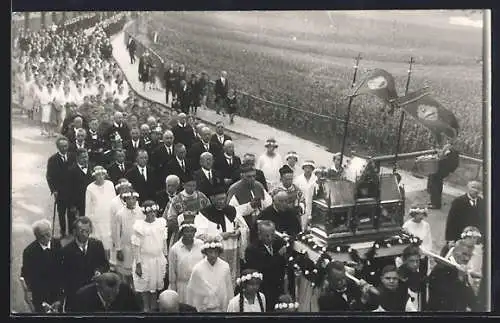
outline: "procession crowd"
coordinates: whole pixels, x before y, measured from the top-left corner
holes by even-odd
[[[21,275],[28,302],[35,312],[64,312],[85,313],[114,312],[296,312],[299,308],[295,272],[288,267],[288,240],[306,229],[311,218],[313,199],[322,198],[328,177],[342,176],[339,154],[333,154],[331,166],[318,166],[313,159],[299,162],[300,155],[292,151],[281,157],[276,138],[268,138],[261,156],[245,152],[239,157],[222,121],[216,124],[215,131],[191,115],[206,103],[206,90],[193,79],[194,92],[183,78],[168,78],[167,96],[178,106],[176,113],[135,96],[113,58],[109,34],[101,24],[90,32],[43,31],[21,37],[19,51],[15,58],[19,103],[31,119],[40,121],[43,135],[55,137],[57,152],[47,160],[46,180],[56,203],[61,238],[70,239],[64,246],[54,235],[54,226],[48,219],[33,223],[34,240],[24,251]],[[326,278],[318,302],[319,311],[479,311],[477,283],[480,279],[483,202],[478,196],[479,183],[470,182],[467,193],[453,202],[448,219],[446,234],[447,246],[442,255],[455,265],[438,264],[429,272],[422,272],[420,263],[427,260],[416,246],[409,245],[393,265],[385,265],[375,288],[362,279],[357,285],[347,277],[352,270],[342,262],[334,261],[328,264]],[[426,249],[432,250],[431,226],[424,220],[429,211],[426,206],[412,205],[404,228],[421,239]],[[232,112],[228,75],[224,71],[216,83],[216,101],[218,112]],[[139,75],[144,84],[151,79],[146,54],[140,57]],[[134,46],[128,43],[132,63],[135,59]]]

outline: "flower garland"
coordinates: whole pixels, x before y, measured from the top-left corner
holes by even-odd
[[[223,249],[223,246],[221,242],[208,242],[204,243],[201,249],[203,251],[207,249]]]
[[[129,182],[124,182],[120,183],[115,186],[115,190],[119,190],[119,189],[127,187],[127,188],[131,188],[132,186],[133,185]]]
[[[121,196],[124,199],[130,197],[134,197],[139,198],[139,194],[136,192],[124,192],[126,193],[122,193]]]
[[[146,207],[141,207],[141,209],[144,213],[148,213],[152,211],[159,211],[160,208],[159,207],[157,204],[154,204],[154,205]]]
[[[236,279],[236,284],[239,285],[243,283],[252,279],[258,279],[262,281],[263,279],[263,274],[258,272],[253,272],[255,273],[248,274]]]
[[[312,235],[308,232],[302,232],[297,235],[296,240],[306,245],[312,250],[321,253],[318,259],[315,263],[307,255],[307,251],[293,251],[288,259],[288,265],[293,268],[296,276],[302,275],[310,282],[312,287],[321,286],[324,281],[327,274],[327,265],[334,260],[330,254],[341,253],[348,253],[353,261],[345,264],[355,268],[355,275],[361,277],[366,277],[375,278],[378,271],[375,267],[376,263],[374,260],[378,250],[381,248],[390,248],[397,245],[410,244],[420,245],[422,240],[406,232],[402,231],[396,236],[386,239],[380,239],[375,241],[362,259],[357,250],[352,248],[348,245],[328,246],[321,246],[316,243]]]
[[[477,231],[472,231],[472,230],[470,231],[466,231],[461,234],[461,238],[463,239],[469,237],[480,238],[482,237],[481,233]]]
[[[275,310],[282,309],[298,309],[299,307],[299,303],[297,302],[293,303],[277,303],[274,308]]]

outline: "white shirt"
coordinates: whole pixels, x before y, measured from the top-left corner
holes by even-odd
[[[140,167],[138,164],[137,166],[140,173],[144,178],[147,182],[147,171],[146,167]]]
[[[83,173],[87,174],[87,170],[88,168],[86,165],[85,167],[81,165],[78,165],[80,169],[81,169]]]
[[[223,144],[224,142],[224,135],[217,135],[217,137],[220,143]]]
[[[181,160],[176,156],[177,161],[180,166],[184,168],[185,168],[185,161],[183,160]]]
[[[230,164],[230,167],[233,163],[233,157],[228,155],[225,153],[224,154],[224,155],[228,163],[229,166]]]
[[[139,141],[141,140],[134,140],[136,141],[132,140],[132,144],[134,148],[138,148],[139,146]]]
[[[41,247],[43,251],[48,250],[50,250],[51,246],[51,242],[50,239],[47,245],[44,245],[40,244]]]
[[[75,240],[75,241],[77,244],[80,250],[85,253],[88,251],[88,240],[84,243],[86,244],[82,244]]]
[[[201,168],[205,175],[207,179],[211,180],[213,177],[212,171],[210,170],[208,170],[202,167],[203,168]]]
[[[408,232],[422,240],[422,247],[427,250],[432,251],[432,238],[430,225],[427,221],[423,220],[419,223],[413,221],[412,218],[404,223],[403,228],[407,230]]]
[[[173,148],[174,147],[170,146],[165,145],[165,146],[167,153],[171,155],[173,152]]]
[[[220,78],[222,84],[225,85],[226,81],[227,80],[223,77]]]

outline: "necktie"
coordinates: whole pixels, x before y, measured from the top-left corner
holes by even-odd
[[[64,155],[62,155],[62,160],[65,164],[66,162],[66,156]]]
[[[232,159],[227,159],[228,161],[229,166],[232,166]]]
[[[82,250],[83,255],[86,255],[87,249],[87,248],[88,247],[84,246],[83,245]]]
[[[124,165],[123,164],[119,164],[119,168],[122,173],[124,170]]]
[[[181,161],[181,167],[184,173],[186,170],[184,161]]]
[[[205,145],[205,150],[208,151],[209,151],[209,146],[207,145]]]
[[[141,173],[143,176],[145,181],[147,181],[146,172],[145,168],[141,168]]]
[[[267,246],[268,251],[271,256],[273,255],[273,250],[272,246]]]
[[[208,178],[209,182],[212,182],[212,178],[211,173],[212,172],[208,171]]]

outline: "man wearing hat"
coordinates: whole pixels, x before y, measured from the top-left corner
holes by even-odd
[[[312,160],[305,160],[302,166],[303,173],[295,177],[294,181],[294,185],[304,194],[305,204],[305,212],[301,219],[301,224],[302,230],[306,230],[308,220],[311,215],[312,209],[312,203],[313,199],[314,189],[317,179],[316,175],[313,173],[315,169],[315,162]]]
[[[289,152],[288,152],[285,158],[286,162],[286,164],[293,172],[293,176],[295,177],[301,174],[301,170],[298,166],[297,168],[298,156],[298,155],[295,151],[291,151]]]
[[[280,180],[279,170],[283,163],[282,159],[279,153],[275,152],[278,146],[274,138],[269,138],[266,142],[265,146],[267,150],[264,154],[261,155],[257,161],[256,168],[262,170],[267,180],[268,184],[269,190],[272,190],[275,186],[279,184]]]
[[[230,187],[227,194],[227,199],[230,205],[235,207],[238,216],[244,218],[250,230],[255,226],[255,222],[261,211],[272,204],[271,196],[267,193],[262,184],[256,181],[256,172],[251,163],[244,163],[241,167],[241,179]]]
[[[294,184],[293,185],[294,175],[293,170],[287,165],[285,165],[279,169],[280,176],[281,182],[273,191],[270,195],[274,195],[274,191],[283,190],[287,192],[289,199],[288,198],[289,207],[295,211],[300,218],[305,214],[305,210],[306,206],[303,192]]]
[[[224,185],[220,185],[213,190],[213,194],[210,196],[212,204],[201,210],[199,214],[195,216],[195,224],[198,230],[198,237],[219,235],[223,238],[221,242],[225,251],[220,257],[229,264],[231,271],[233,285],[240,273],[240,261],[244,260],[244,251],[248,244],[249,229],[244,219],[237,214],[235,207],[227,204],[227,197]]]
[[[329,168],[328,173],[328,177],[332,178],[333,179],[337,178],[341,175],[343,171],[343,167],[340,164],[340,160],[342,155],[340,152],[336,152],[338,153],[333,154],[332,159],[332,166]]]
[[[187,297],[186,290],[188,282],[194,267],[197,263],[203,260],[204,256],[201,251],[204,243],[201,239],[195,238],[197,230],[192,219],[185,219],[181,224],[179,228],[179,234],[180,238],[170,249],[168,256],[168,262],[169,266],[168,275],[169,282],[168,289],[178,292],[179,300],[182,304],[187,302]]]
[[[187,290],[187,304],[195,307],[200,312],[225,312],[230,300],[235,295],[231,278],[230,268],[227,262],[226,262],[219,257],[223,252],[222,237],[217,236],[208,238],[202,247],[202,253],[207,256],[195,265],[188,283]]]

